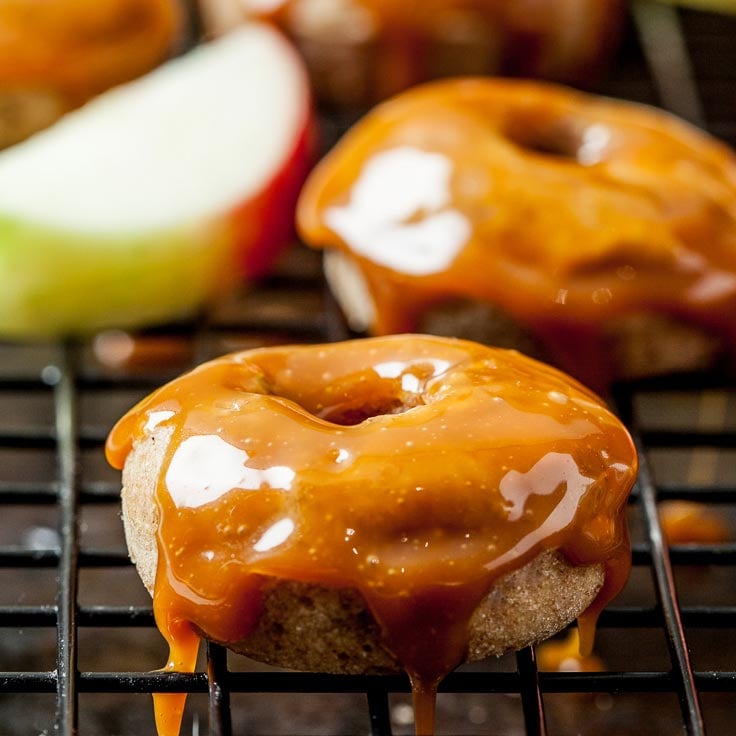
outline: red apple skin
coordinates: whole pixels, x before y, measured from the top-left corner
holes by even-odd
[[[256,196],[242,203],[232,212],[231,217],[236,239],[235,246],[242,275],[247,280],[257,279],[264,276],[295,236],[295,217],[296,203],[303,184],[315,160],[316,140],[314,119],[312,114],[309,94],[305,85],[305,100],[304,121],[293,148],[270,180]]]
[[[256,194],[238,204],[228,215],[240,274],[247,281],[258,279],[265,275],[288,245],[294,240],[296,231],[295,220],[296,203],[303,184],[317,157],[317,125],[308,73],[300,55],[290,41],[270,25],[270,30],[278,35],[285,53],[301,73],[302,101],[300,119],[294,127],[295,132],[292,148],[284,153],[284,157],[271,176]]]

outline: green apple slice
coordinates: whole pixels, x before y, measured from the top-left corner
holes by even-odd
[[[256,276],[273,259],[291,232],[294,203],[308,163],[310,108],[308,85],[301,63],[293,50],[275,31],[262,24],[251,24],[167,64],[143,78],[105,93],[51,128],[0,154],[0,336],[15,338],[51,338],[80,334],[107,327],[135,327],[186,316],[233,285],[242,276]]]

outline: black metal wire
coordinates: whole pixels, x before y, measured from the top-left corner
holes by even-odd
[[[391,736],[391,724],[389,704],[389,695],[388,691],[382,688],[378,689],[371,688],[366,690],[371,732],[371,736]]]
[[[539,675],[537,670],[535,653],[533,647],[527,647],[517,653],[517,662],[521,683],[521,695],[526,731],[529,736],[546,736],[547,731],[544,705],[540,688]]]
[[[0,673],[0,691],[7,693],[57,693],[57,731],[63,735],[76,733],[78,693],[179,691],[210,693],[210,733],[223,736],[231,733],[229,692],[365,692],[372,734],[391,734],[388,693],[409,691],[405,677],[374,678],[340,677],[298,673],[229,673],[222,648],[210,646],[207,673],[181,675],[166,673],[76,673],[77,627],[152,627],[154,623],[150,608],[76,607],[77,576],[80,568],[129,565],[124,550],[79,549],[77,523],[80,485],[77,468],[78,437],[73,350],[65,347],[61,371],[54,387],[59,464],[58,504],[62,512],[60,527],[62,543],[60,550],[0,549],[0,567],[56,567],[60,573],[56,606],[0,606],[0,626],[39,627],[56,626],[59,633],[57,672]],[[518,655],[518,673],[454,673],[442,684],[442,692],[487,693],[520,692],[527,734],[546,734],[543,693],[602,692],[675,692],[680,696],[686,730],[693,735],[705,733],[697,692],[736,692],[736,672],[692,672],[682,625],[728,629],[733,626],[735,607],[678,607],[670,563],[661,539],[656,516],[655,486],[645,464],[636,502],[641,505],[647,528],[648,544],[634,547],[634,564],[652,567],[661,604],[656,608],[612,608],[602,613],[601,627],[665,627],[672,650],[673,667],[671,672],[537,673],[530,649]],[[736,563],[736,545],[673,547],[670,557],[673,564],[715,565]],[[48,503],[51,487],[6,484],[0,491],[8,496],[4,502],[36,502],[36,495]],[[109,501],[110,487],[86,487],[89,502]],[[619,395],[619,405],[633,427],[636,420],[631,411],[633,394]],[[736,500],[736,492],[729,488],[711,492],[714,500],[724,502]],[[715,446],[732,446],[732,433],[725,432],[712,440]],[[691,488],[671,489],[671,495],[692,495]],[[652,437],[666,445],[672,435],[662,433]],[[645,459],[649,447],[639,446]]]
[[[78,716],[77,675],[78,644],[77,635],[77,596],[79,577],[79,521],[77,442],[78,438],[77,401],[74,383],[76,374],[76,356],[74,346],[64,345],[58,369],[58,380],[54,387],[55,424],[57,439],[58,472],[59,484],[58,493],[60,513],[60,532],[61,546],[58,564],[57,607],[57,692],[56,733],[74,736],[77,732]]]
[[[705,732],[703,716],[687,645],[685,633],[679,608],[673,571],[669,553],[664,540],[657,509],[657,493],[648,464],[646,450],[639,436],[635,434],[634,439],[640,459],[640,465],[638,482],[640,510],[647,529],[648,544],[650,548],[652,570],[658,599],[663,615],[668,645],[673,666],[672,675],[675,680],[687,731],[692,736],[702,736]],[[624,414],[633,419],[631,411]]]
[[[230,696],[227,681],[227,654],[224,648],[211,642],[207,642],[207,677],[209,689],[209,704],[210,732],[211,736],[229,736],[232,732],[230,705]]]

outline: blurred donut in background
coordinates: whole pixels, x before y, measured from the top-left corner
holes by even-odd
[[[45,0],[0,0],[0,147],[6,147],[51,124],[63,113],[111,87],[139,76],[153,68],[170,54],[182,30],[181,4],[174,0]]]
[[[485,73],[542,78],[578,85],[588,84],[599,75],[616,47],[624,16],[625,4],[618,0],[420,0],[201,0],[202,12],[208,32],[218,35],[249,16],[273,21],[292,38],[304,56],[311,73],[317,96],[324,102],[346,107],[370,104],[420,82],[439,77]]]

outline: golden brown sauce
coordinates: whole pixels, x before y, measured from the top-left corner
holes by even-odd
[[[537,337],[557,364],[601,390],[610,382],[613,370],[607,325],[626,316],[653,313],[688,322],[722,338],[736,353],[736,158],[727,147],[664,114],[639,107],[588,97],[539,83],[472,79],[433,84],[407,93],[375,109],[345,137],[313,173],[302,194],[298,220],[305,239],[311,246],[346,251],[356,260],[376,306],[375,335],[418,330],[421,318],[431,306],[459,298],[494,304]]]
[[[179,32],[182,19],[179,4],[173,0],[64,0],[37,3],[26,0],[2,0],[0,38],[0,85],[4,87],[59,91],[72,104],[79,104],[113,85],[135,78],[157,65],[171,52]]]
[[[703,504],[689,501],[666,501],[659,504],[658,509],[663,534],[668,544],[719,544],[729,542],[732,538],[732,533],[724,517]]]
[[[564,638],[545,641],[536,648],[536,658],[538,669],[542,671],[581,672],[600,672],[605,670],[603,662],[597,655],[591,654],[583,655],[580,651],[580,637],[577,628],[572,628]]]
[[[624,508],[638,465],[627,431],[590,391],[555,370],[510,351],[497,350],[459,340],[414,336],[401,336],[304,347],[269,348],[235,354],[211,362],[159,389],[120,420],[109,436],[106,456],[115,467],[122,467],[130,450],[158,425],[174,429],[157,485],[159,559],[153,606],[158,625],[171,646],[171,667],[193,668],[196,651],[189,624],[217,642],[235,642],[248,635],[258,621],[262,580],[272,577],[360,590],[381,628],[385,643],[409,674],[415,695],[418,734],[432,733],[434,695],[438,682],[465,658],[469,617],[500,576],[524,565],[545,549],[559,549],[573,564],[605,564],[605,584],[585,616],[588,648],[598,611],[623,587],[631,564]],[[168,727],[159,719],[160,736],[177,733],[179,716],[169,716]]]

